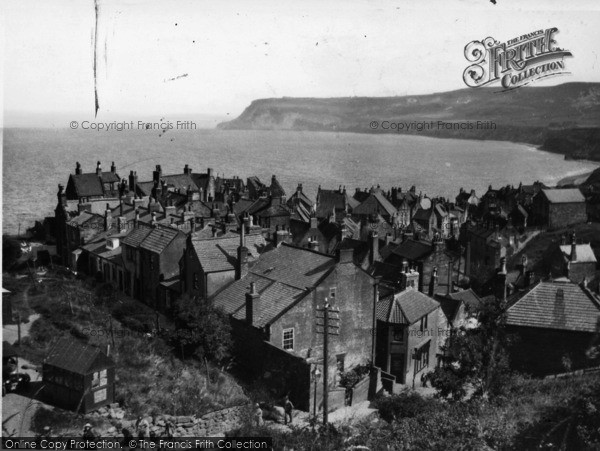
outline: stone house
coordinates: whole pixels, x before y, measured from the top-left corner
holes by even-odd
[[[561,373],[597,365],[599,361],[587,357],[586,353],[597,335],[600,316],[600,299],[582,284],[575,284],[564,278],[553,281],[543,281],[536,284],[524,293],[519,293],[509,300],[510,306],[507,311],[506,328],[508,334],[514,334],[517,338],[510,350],[510,362],[514,369],[534,375],[544,375]]]
[[[239,233],[228,232],[221,236],[206,238],[193,233],[187,237],[186,246],[180,265],[180,278],[182,282],[182,292],[199,299],[208,299],[228,284],[245,276],[249,269],[258,258],[259,254],[267,249],[267,243],[260,232],[246,234],[245,227],[240,227]]]
[[[91,173],[83,173],[79,162],[76,163],[75,174],[70,174],[66,189],[66,198],[69,200],[86,201],[103,198],[113,198],[119,196],[118,187],[120,179],[116,171],[116,165],[112,163],[110,172],[102,171],[101,164],[98,160],[95,172]]]
[[[439,325],[442,314],[439,303],[430,297],[420,292],[414,286],[419,274],[406,273],[407,278],[414,277],[412,286],[407,280],[408,288],[394,295],[381,299],[376,306],[377,323],[376,330],[376,347],[375,364],[384,371],[390,374],[396,378],[396,383],[405,384],[414,387],[421,386],[422,381],[421,377],[436,367],[436,356],[438,352],[438,339]]]
[[[532,220],[534,225],[555,229],[565,227],[576,224],[584,223],[588,220],[585,199],[579,189],[574,188],[572,189],[542,189],[533,197],[532,208]]]
[[[328,365],[332,388],[338,384],[340,372],[371,361],[373,350],[374,304],[378,298],[374,279],[354,263],[351,250],[341,251],[337,258],[308,249],[284,244],[275,249],[262,255],[245,277],[235,282],[217,294],[212,300],[215,306],[222,308],[231,315],[237,346],[237,356],[249,371],[262,378],[282,393],[291,392],[292,402],[301,409],[307,409],[313,401],[311,394],[310,371],[318,367],[323,371],[323,336],[318,334],[317,311],[326,302],[339,311],[338,336],[331,337],[329,348],[330,359]]]

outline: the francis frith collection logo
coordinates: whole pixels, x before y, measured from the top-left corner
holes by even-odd
[[[546,77],[568,74],[565,69],[565,62],[563,58],[573,56],[569,51],[558,47],[554,38],[558,28],[548,28],[535,31],[501,43],[493,38],[489,37],[480,41],[473,41],[465,46],[464,55],[471,64],[466,68],[463,74],[464,82],[472,88],[489,85],[498,81],[505,90],[517,88]]]

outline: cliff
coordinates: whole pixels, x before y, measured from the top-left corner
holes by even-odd
[[[237,119],[217,125],[221,129],[300,130],[369,133],[403,133],[448,138],[502,140],[530,143],[550,152],[562,153],[568,158],[582,158],[600,161],[600,83],[568,83],[550,87],[526,87],[502,93],[498,88],[469,88],[448,92],[416,96],[387,97],[317,98],[294,98],[262,99],[253,101]],[[440,125],[438,121],[472,125],[456,129]],[[427,123],[432,125],[421,130],[416,129],[418,123]],[[403,124],[401,130],[391,124]],[[372,121],[377,121],[377,128],[371,125]],[[495,123],[495,128],[485,125]],[[481,121],[481,128],[476,121]]]

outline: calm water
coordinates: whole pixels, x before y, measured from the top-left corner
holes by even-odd
[[[563,177],[595,169],[597,163],[565,161],[562,156],[539,151],[530,146],[505,142],[440,139],[410,136],[312,132],[201,130],[191,131],[169,131],[159,138],[157,131],[96,132],[64,129],[6,129],[4,133],[3,168],[3,233],[16,233],[20,222],[22,231],[37,219],[53,214],[58,182],[65,185],[78,160],[82,165],[84,172],[94,172],[96,160],[101,160],[104,170],[109,170],[111,161],[115,161],[119,175],[126,178],[130,169],[137,170],[140,181],[151,180],[155,164],[161,164],[164,173],[180,173],[187,162],[195,171],[204,172],[211,166],[218,174],[246,176],[257,175],[265,183],[275,174],[289,193],[294,190],[298,182],[302,182],[306,192],[313,198],[320,183],[323,188],[336,188],[343,184],[349,189],[369,187],[378,183],[387,189],[393,185],[406,189],[413,185],[427,194],[455,197],[460,187],[473,188],[479,193],[486,190],[490,183],[494,186],[539,180],[552,185]]]

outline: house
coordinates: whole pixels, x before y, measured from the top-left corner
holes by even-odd
[[[433,274],[433,269],[436,268],[438,280],[437,286],[445,292],[452,292],[454,283],[458,282],[461,274],[464,275],[465,267],[465,263],[460,254],[449,250],[445,242],[438,237],[432,241],[406,239],[401,243],[397,245],[390,245],[386,252],[385,263],[403,268],[407,267],[414,267],[419,273],[418,289],[424,291]]]
[[[596,278],[598,274],[598,263],[593,250],[589,243],[578,244],[576,238],[575,232],[571,233],[571,244],[566,244],[566,237],[563,236],[563,244],[555,246],[544,260],[549,271],[554,278],[566,277],[574,283],[578,283],[584,280],[590,281]]]
[[[320,185],[317,193],[316,206],[316,216],[319,220],[326,219],[333,219],[334,222],[341,222],[347,215],[351,214],[354,208],[359,205],[360,202],[348,194],[345,189],[341,186],[336,190],[322,189]]]
[[[179,278],[180,269],[179,264],[186,242],[186,234],[179,230],[158,224],[151,231],[139,244],[140,272],[141,300],[158,310],[165,311],[172,302],[171,292],[166,285],[160,285],[164,282],[171,282]]]
[[[597,335],[600,316],[600,299],[582,284],[575,284],[563,278],[552,281],[543,281],[536,284],[524,293],[517,293],[509,302],[510,306],[507,311],[506,324],[506,332],[517,337],[509,351],[511,366],[519,371],[536,375],[543,375],[567,372],[573,370],[598,365],[597,360],[588,359],[586,352]]]
[[[352,217],[359,221],[364,218],[367,219],[375,215],[380,215],[386,221],[391,224],[397,220],[398,214],[397,210],[388,199],[386,199],[382,192],[375,192],[370,194],[367,198],[358,205],[352,209]]]
[[[139,224],[139,226],[133,229],[121,242],[123,249],[122,254],[125,276],[124,286],[123,291],[128,295],[138,299],[142,299],[142,274],[141,255],[139,246],[152,231],[152,226],[145,224]]]
[[[183,285],[182,291],[192,297],[196,297],[200,299],[207,299],[230,283],[246,275],[250,266],[258,259],[259,254],[267,248],[267,243],[260,232],[246,234],[246,225],[240,228],[240,233],[228,232],[221,236],[206,238],[193,233],[187,237],[186,248],[181,264],[180,277]]]
[[[118,186],[120,181],[114,162],[112,163],[110,172],[102,171],[101,162],[97,161],[96,171],[92,173],[83,173],[79,162],[76,163],[76,167],[75,174],[71,174],[68,181],[66,189],[66,196],[67,200],[88,201],[94,199],[119,196]]]
[[[284,243],[276,249],[261,255],[246,276],[225,288],[214,297],[212,302],[230,315],[236,340],[236,356],[247,371],[260,377],[279,393],[289,392],[293,403],[300,409],[307,410],[313,403],[314,388],[311,383],[311,371],[318,367],[323,372],[323,336],[317,333],[317,310],[326,302],[339,311],[336,315],[339,320],[338,336],[330,338],[328,367],[332,389],[340,382],[339,373],[372,360],[373,333],[373,308],[378,296],[374,279],[353,263],[352,250],[340,251],[338,258],[308,249],[295,247]]]
[[[440,304],[430,297],[422,293],[411,285],[400,293],[381,299],[376,306],[377,323],[376,330],[376,346],[375,365],[396,378],[396,382],[414,387],[421,386],[421,377],[436,367],[436,357],[438,350],[438,332],[441,313]]]
[[[452,331],[461,327],[467,326],[472,319],[476,319],[479,310],[483,304],[482,299],[471,289],[467,289],[445,294],[435,294],[434,299],[439,302],[443,315],[440,319],[440,339],[438,343],[441,345],[445,344],[447,338],[451,335]]]
[[[129,191],[130,191],[141,197],[152,197],[159,201],[163,195],[170,191],[174,191],[180,193],[186,193],[189,191],[193,193],[197,193],[197,199],[204,202],[211,202],[215,201],[216,184],[213,168],[208,168],[206,173],[194,173],[187,163],[182,173],[178,174],[164,175],[160,164],[156,166],[152,176],[152,181],[138,182],[136,171],[131,171],[129,177]]]
[[[474,277],[482,281],[486,280],[487,276],[496,268],[500,266],[500,261],[502,257],[511,257],[514,253],[516,249],[516,244],[514,240],[514,236],[507,236],[500,228],[497,224],[494,226],[488,223],[482,224],[472,224],[466,223],[461,229],[461,235],[460,239],[466,249],[465,259],[466,275]]]
[[[84,344],[72,338],[59,338],[44,361],[42,366],[44,389],[43,394],[54,404],[63,408],[88,413],[113,402],[115,393],[115,364],[108,354],[103,352],[100,348],[88,344]]]
[[[565,227],[576,224],[584,223],[588,220],[585,199],[580,190],[576,188],[571,189],[542,189],[533,197],[532,206],[532,213],[534,225],[555,229]]]

